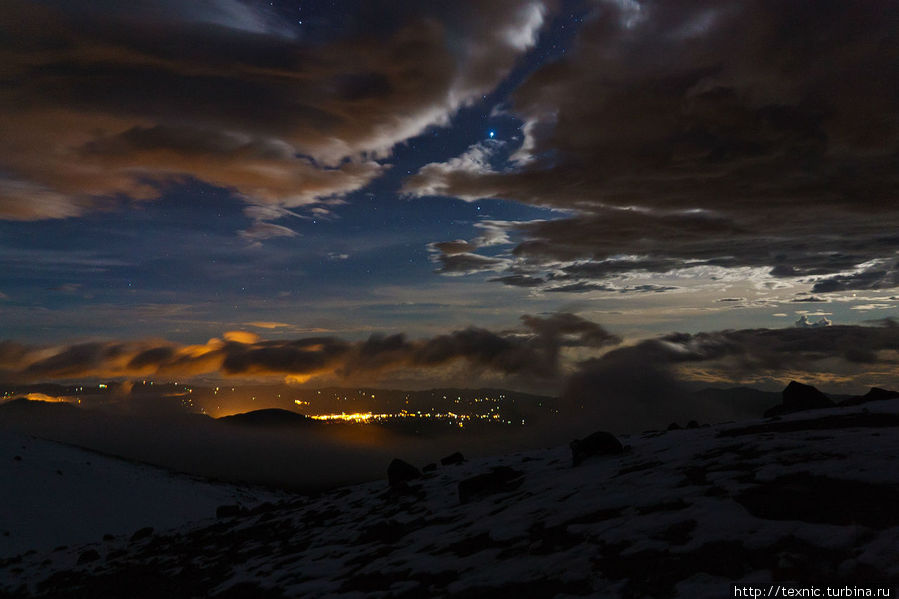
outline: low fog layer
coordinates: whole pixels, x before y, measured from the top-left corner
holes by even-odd
[[[303,491],[309,491],[386,477],[387,464],[397,456],[420,467],[456,451],[461,451],[467,456],[501,453],[519,448],[553,445],[564,441],[569,433],[566,426],[538,432],[521,428],[514,432],[495,431],[490,434],[450,434],[419,438],[390,432],[373,425],[336,425],[313,423],[307,426],[284,428],[238,426],[200,415],[182,413],[166,407],[159,400],[88,410],[61,403],[15,401],[0,406],[3,415],[0,427],[87,448],[104,453],[166,467],[178,471],[226,481],[256,483]]]

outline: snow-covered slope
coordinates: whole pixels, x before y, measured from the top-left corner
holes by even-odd
[[[799,413],[777,419],[622,437],[627,450],[621,455],[591,457],[575,468],[567,446],[442,466],[403,489],[390,489],[385,481],[344,488],[310,498],[301,497],[144,538],[118,538],[98,544],[0,561],[0,586],[11,596],[24,596],[269,597],[734,597],[734,585],[850,585],[854,588],[896,587],[899,575],[899,401],[883,401],[860,406]],[[503,466],[524,474],[521,479],[460,504],[458,482]]]
[[[284,496],[258,489],[211,483],[159,469],[8,431],[0,431],[0,559],[33,549],[49,551],[55,547],[97,541],[105,534],[119,535],[149,526],[159,529],[170,528],[215,515],[217,506],[238,502],[254,504]]]

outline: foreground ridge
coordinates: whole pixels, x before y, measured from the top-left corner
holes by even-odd
[[[149,531],[43,554],[33,553],[0,560],[0,597],[164,596],[169,597],[477,597],[513,593],[523,596],[686,597],[733,596],[734,586],[779,584],[896,587],[899,574],[899,399],[802,412],[774,419],[621,437],[624,451],[573,458],[569,446],[497,457],[453,461],[391,486],[385,480],[253,507],[221,506],[218,517],[170,531]],[[500,482],[459,498],[465,481],[492,476]]]

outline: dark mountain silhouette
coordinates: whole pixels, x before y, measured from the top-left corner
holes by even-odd
[[[308,427],[315,425],[315,420],[301,414],[287,410],[275,408],[268,408],[221,417],[217,421],[233,425],[272,428]]]
[[[25,397],[19,397],[0,404],[0,422],[36,422],[43,419],[70,420],[78,417],[82,410],[76,406],[65,402],[54,402],[29,399]]]
[[[854,396],[839,402],[839,406],[848,406],[857,405],[869,402],[886,400],[899,398],[899,392],[876,387],[872,387],[866,394],[859,396]]]

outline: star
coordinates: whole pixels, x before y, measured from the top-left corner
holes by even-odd
[[[495,137],[495,132],[494,130],[490,130],[488,133],[488,137],[492,139]]]

